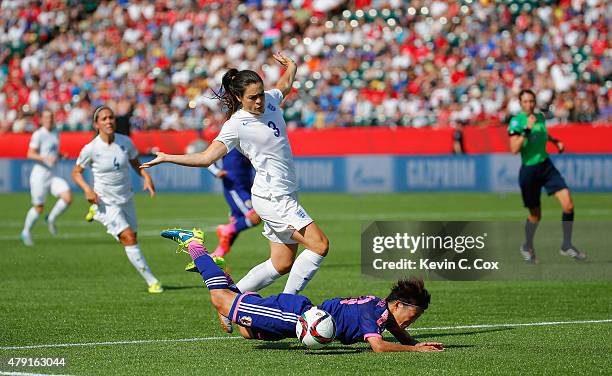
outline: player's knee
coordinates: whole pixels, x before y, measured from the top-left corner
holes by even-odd
[[[221,311],[224,306],[224,301],[223,297],[218,290],[211,290],[211,302],[217,311]]]
[[[239,326],[239,330],[242,337],[246,339],[253,339],[254,337],[251,331],[245,327]]]
[[[251,212],[246,215],[249,220],[254,226],[259,224],[260,222],[261,224],[261,219],[259,215],[258,214],[254,212]]]
[[[571,200],[563,204],[563,211],[567,213],[570,213],[574,211],[574,205],[572,201]]]
[[[322,234],[322,235],[318,240],[311,250],[316,253],[324,257],[327,255],[329,248],[329,240],[326,236]]]
[[[129,227],[128,229],[122,232],[119,236],[120,242],[124,245],[132,245],[137,244],[137,239],[135,231],[134,233]]]
[[[540,221],[541,219],[541,213],[537,213],[535,214],[529,214],[528,216],[528,220],[533,223],[536,223]]]
[[[44,205],[35,205],[34,208],[38,214],[41,214],[42,213],[44,209]]]
[[[67,205],[71,205],[72,201],[72,196],[70,195],[66,195],[61,197],[62,199],[66,204]]]
[[[290,272],[293,265],[293,259],[286,259],[288,260],[283,260],[279,262],[274,264],[274,267],[280,275],[284,275]]]

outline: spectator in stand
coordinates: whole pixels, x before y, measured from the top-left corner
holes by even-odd
[[[491,2],[370,0],[325,2],[311,1],[214,1],[210,0],[148,1],[6,0],[0,3],[0,47],[0,70],[0,129],[7,131],[22,113],[48,108],[54,110],[56,121],[68,130],[71,111],[86,102],[88,113],[103,102],[118,110],[124,100],[132,103],[128,124],[135,129],[188,129],[212,126],[218,109],[210,104],[211,88],[219,88],[223,72],[236,61],[259,72],[268,86],[283,74],[269,58],[269,49],[291,51],[300,63],[293,94],[286,99],[286,119],[289,127],[321,127],[366,125],[389,126],[453,126],[460,122],[471,124],[501,124],[520,111],[516,96],[522,87],[533,87],[538,94],[538,104],[551,115],[552,122],[591,122],[597,120],[612,94],[612,65],[609,42],[611,3],[600,0],[578,1],[563,0]]]

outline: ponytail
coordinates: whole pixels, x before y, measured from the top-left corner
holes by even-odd
[[[243,96],[247,85],[255,83],[263,83],[263,81],[256,72],[249,70],[238,71],[237,69],[233,68],[227,71],[223,76],[222,81],[222,87],[218,93],[213,90],[215,97],[221,101],[227,120],[237,111],[241,108],[241,103],[238,98]]]

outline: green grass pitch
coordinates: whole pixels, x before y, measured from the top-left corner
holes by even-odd
[[[30,200],[27,194],[0,194],[0,240],[0,358],[4,363],[8,357],[67,357],[68,365],[62,369],[15,369],[0,364],[0,373],[12,371],[70,375],[269,374],[391,374],[468,374],[555,374],[609,374],[612,367],[612,323],[602,323],[509,327],[426,329],[413,332],[420,340],[442,341],[448,349],[442,353],[398,353],[374,354],[365,343],[351,346],[332,344],[323,351],[307,351],[294,340],[269,343],[230,338],[220,329],[207,292],[199,276],[182,271],[188,257],[174,254],[174,243],[157,236],[162,229],[175,226],[199,226],[209,229],[226,220],[226,207],[221,195],[160,194],[153,200],[141,194],[136,199],[140,230],[140,245],[152,269],[168,289],[161,295],[149,295],[141,278],[130,265],[121,246],[108,235],[100,224],[83,222],[87,204],[79,192],[71,209],[58,222],[60,236],[50,237],[42,220],[34,227],[35,248],[25,248],[17,238]],[[385,296],[392,281],[373,279],[360,275],[360,232],[362,220],[498,220],[523,221],[526,215],[518,195],[452,193],[436,194],[406,194],[374,195],[302,194],[302,204],[330,237],[330,254],[317,275],[303,293],[316,303],[331,297],[370,294]],[[434,328],[484,324],[509,324],[612,319],[612,282],[531,281],[515,282],[461,282],[437,281],[426,284],[432,295],[430,309],[414,324],[414,328]],[[270,254],[260,228],[243,233],[226,259],[237,279]],[[612,194],[575,194],[576,220],[612,221]],[[22,349],[6,349],[11,346],[89,343],[150,340],[150,342]],[[544,221],[559,221],[560,210],[555,200],[543,197]],[[264,296],[282,291],[286,276],[261,292]],[[611,232],[600,234],[612,244]],[[217,239],[213,234],[209,245],[214,248]],[[196,341],[158,341],[201,338]],[[558,253],[558,248],[538,252]],[[580,232],[574,238],[580,245]],[[547,235],[538,233],[536,241]]]

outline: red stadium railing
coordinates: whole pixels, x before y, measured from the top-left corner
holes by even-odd
[[[420,128],[389,128],[365,127],[363,128],[334,128],[317,130],[301,129],[290,131],[289,136],[294,154],[300,156],[330,156],[358,154],[388,154],[407,155],[446,154],[451,153],[453,130],[448,128],[442,129]],[[568,153],[612,153],[612,126],[601,126],[586,124],[570,124],[550,127],[549,133],[562,140]],[[137,148],[141,154],[148,154],[153,150],[159,150],[171,153],[184,153],[188,145],[200,137],[197,131],[161,131],[133,132],[132,137]],[[508,138],[505,127],[465,127],[464,132],[464,150],[470,154],[495,153],[508,153]],[[24,133],[7,133],[0,136],[0,157],[9,158],[25,158],[27,151],[30,134]],[[61,152],[68,157],[75,158],[82,147],[91,140],[94,134],[90,132],[63,132],[61,136]]]

